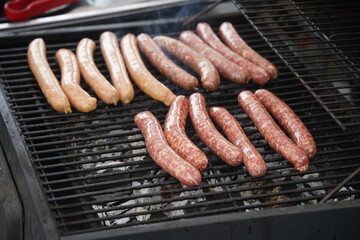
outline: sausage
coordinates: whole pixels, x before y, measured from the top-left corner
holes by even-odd
[[[210,25],[204,22],[202,22],[197,24],[196,31],[200,38],[210,46],[216,50],[220,53],[226,58],[235,63],[245,68],[248,72],[253,82],[254,82],[260,85],[264,85],[269,81],[270,77],[269,75],[263,68],[259,67],[241,56],[233,51],[222,42],[213,31]]]
[[[131,81],[127,72],[125,64],[121,53],[117,37],[113,32],[106,31],[100,35],[100,43],[101,51],[107,67],[109,71],[113,86],[114,86],[120,95],[120,99],[122,103],[126,104],[132,101],[134,97],[134,90]]]
[[[153,39],[160,47],[164,49],[177,59],[182,62],[194,71],[199,75],[201,79],[201,83],[204,88],[209,91],[215,91],[219,87],[220,83],[220,77],[218,72],[214,65],[207,59],[199,54],[193,49],[181,42],[172,38],[164,36],[158,36]]]
[[[236,166],[242,164],[242,153],[240,149],[231,143],[217,131],[208,114],[206,107],[206,103],[205,99],[203,95],[199,93],[194,93],[189,97],[190,106],[189,111],[191,120],[195,130],[203,143],[216,155],[228,164],[232,166]]]
[[[198,80],[193,76],[185,71],[169,59],[161,50],[156,44],[150,36],[144,33],[137,35],[137,42],[140,50],[149,60],[154,67],[167,78],[179,86],[185,89],[195,89],[198,85]]]
[[[264,89],[260,89],[255,92],[255,95],[270,113],[278,122],[285,130],[291,137],[294,142],[305,151],[309,158],[311,158],[317,153],[316,144],[311,134],[305,125],[289,106],[279,98],[272,93]]]
[[[122,38],[120,44],[121,50],[124,55],[125,64],[132,79],[141,90],[148,95],[154,99],[163,102],[168,107],[176,97],[173,92],[160,82],[149,72],[144,63],[141,57],[137,44],[135,35],[129,33]]]
[[[244,132],[238,121],[225,109],[221,107],[212,107],[209,111],[210,116],[220,127],[222,129],[229,140],[231,142],[242,150],[243,156],[243,160],[249,174],[254,177],[260,177],[266,175],[266,165],[264,160],[261,155],[253,145],[248,138]]]
[[[140,130],[145,139],[145,143],[148,151],[153,160],[164,170],[177,179],[182,183],[188,186],[192,186],[200,184],[202,178],[200,172],[193,166],[180,157],[168,144],[165,138],[164,133],[162,129],[160,124],[156,118],[152,113],[148,111],[138,113],[133,119]]]
[[[59,49],[55,55],[55,59],[59,65],[61,70],[61,86],[71,103],[78,111],[83,112],[89,112],[95,110],[97,106],[97,102],[96,98],[92,97],[85,91],[80,87],[80,72],[75,54],[71,51],[67,49]]]
[[[93,55],[96,47],[95,42],[88,38],[84,38],[77,44],[76,54],[81,74],[88,85],[93,89],[96,94],[104,103],[108,104],[112,104],[116,105],[120,98],[120,94],[116,90],[99,71],[95,64]]]
[[[274,65],[252,49],[251,47],[247,45],[245,41],[240,37],[233,26],[230,22],[225,22],[221,24],[219,30],[219,34],[221,38],[229,48],[230,48],[234,51],[255,64],[264,69],[270,76],[273,80],[277,77],[278,71]]]
[[[167,114],[165,119],[164,128],[164,132],[168,143],[175,152],[181,157],[195,167],[200,170],[202,170],[206,168],[208,161],[206,156],[187,136],[185,130],[186,121],[189,113],[189,103],[188,99],[184,96],[180,95],[173,101]]]
[[[246,90],[241,92],[238,96],[238,102],[245,112],[251,119],[261,134],[265,139],[272,149],[273,149],[281,155],[287,160],[294,165],[295,170],[304,171],[308,169],[309,160],[305,152],[287,137],[285,134],[275,122],[265,108],[255,96],[252,92]]]
[[[186,44],[211,61],[217,69],[220,75],[225,78],[233,82],[238,83],[248,83],[249,77],[247,70],[231,61],[224,57],[217,51],[210,47],[199,38],[196,34],[191,31],[183,31],[180,35],[179,39]]]
[[[27,55],[28,61],[29,66],[43,93],[48,102],[52,108],[59,112],[66,113],[71,113],[71,105],[68,98],[63,91],[61,87],[59,82],[51,69],[46,56],[46,44],[42,38],[37,38],[32,40],[28,47]]]

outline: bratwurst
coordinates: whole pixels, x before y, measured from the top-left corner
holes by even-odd
[[[77,44],[76,54],[81,74],[88,85],[93,89],[96,94],[104,103],[108,104],[112,104],[116,105],[120,98],[120,94],[100,72],[95,63],[93,55],[96,47],[96,45],[94,41],[88,38],[84,38]]]
[[[144,63],[141,57],[137,44],[136,35],[129,33],[122,38],[120,44],[121,50],[124,55],[125,64],[132,79],[136,84],[144,93],[148,95],[154,99],[164,103],[166,106],[170,106],[171,103],[176,97],[172,91],[160,82],[149,72]]]
[[[56,52],[55,59],[60,66],[61,72],[61,86],[71,103],[78,111],[83,112],[89,112],[95,110],[97,106],[97,102],[96,98],[92,97],[85,91],[80,87],[80,72],[75,54],[71,51],[67,49],[60,49]]]
[[[36,38],[29,44],[27,53],[28,63],[31,70],[34,75],[36,80],[49,104],[53,107],[52,108],[59,112],[66,113],[71,113],[71,106],[70,102],[68,98],[62,89],[58,80],[51,69],[46,56],[46,44],[42,38]]]

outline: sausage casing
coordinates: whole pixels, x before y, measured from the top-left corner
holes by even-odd
[[[164,170],[177,179],[182,183],[188,186],[200,185],[201,180],[201,175],[199,171],[193,166],[180,157],[167,143],[167,142],[160,124],[156,118],[151,112],[145,111],[137,114],[134,118],[136,124],[140,130],[145,139],[145,143],[148,151],[153,160]]]
[[[122,38],[120,44],[121,50],[124,55],[124,59],[129,73],[132,79],[141,90],[148,95],[154,99],[163,102],[168,107],[176,97],[172,91],[160,82],[149,72],[144,63],[141,57],[139,50],[137,46],[136,36],[129,33]]]
[[[262,68],[254,64],[233,51],[222,42],[213,31],[210,25],[204,22],[202,22],[197,24],[196,31],[200,38],[210,46],[216,50],[220,53],[226,58],[235,63],[243,67],[247,70],[250,75],[253,82],[263,85],[267,83],[270,78],[269,74]]]
[[[255,51],[249,46],[247,44],[239,35],[232,24],[229,22],[224,22],[219,29],[219,34],[221,38],[226,44],[228,46],[234,51],[255,64],[267,71],[271,78],[274,79],[277,77],[278,71],[274,65]]]
[[[52,108],[59,112],[66,113],[71,113],[71,105],[69,99],[63,91],[58,80],[51,69],[46,56],[46,44],[42,38],[36,38],[29,44],[27,54],[28,62],[29,66],[37,81],[45,97]]]
[[[163,36],[158,36],[153,39],[160,47],[164,49],[177,59],[185,64],[189,67],[199,75],[201,79],[201,83],[204,88],[209,91],[215,91],[219,87],[220,81],[220,77],[218,72],[215,66],[206,58],[202,56],[193,49],[185,44],[175,39],[169,37]]]
[[[83,112],[89,112],[95,110],[97,102],[96,98],[92,97],[85,91],[80,87],[80,72],[75,54],[71,51],[67,49],[60,49],[56,52],[55,59],[60,66],[61,72],[61,86],[71,103],[78,111]]]
[[[312,135],[304,124],[301,120],[288,105],[279,98],[269,91],[264,89],[260,89],[255,92],[255,95],[265,107],[291,137],[295,143],[305,151],[309,158],[311,158],[317,153],[316,144],[314,140]]]
[[[113,32],[105,31],[100,36],[100,43],[101,51],[107,67],[109,71],[113,86],[114,86],[120,95],[120,99],[124,104],[128,103],[132,101],[134,97],[134,90],[131,81],[127,72],[125,64],[121,53],[117,37]]]
[[[252,92],[246,90],[241,92],[238,96],[238,101],[240,105],[253,122],[257,128],[260,133],[264,138],[270,146],[273,149],[281,155],[287,160],[294,165],[295,170],[304,171],[308,169],[309,160],[305,152],[287,137],[285,134],[275,122],[260,101],[256,98]]]
[[[137,40],[139,48],[143,54],[147,57],[153,66],[159,70],[163,75],[176,84],[181,87],[185,89],[195,89],[198,85],[198,80],[193,76],[178,66],[167,57],[156,44],[150,36],[144,33],[137,35]]]
[[[204,144],[216,155],[231,166],[236,166],[242,164],[242,153],[240,149],[231,143],[219,133],[209,117],[206,107],[206,103],[205,99],[203,95],[199,93],[194,93],[189,97],[190,106],[189,110],[190,114],[190,118],[195,129],[199,137]]]
[[[98,68],[96,67],[93,55],[95,50],[96,46],[95,42],[88,38],[84,38],[77,44],[76,54],[81,74],[88,85],[93,89],[96,94],[104,103],[108,104],[112,104],[116,105],[120,98],[120,94],[118,92],[110,83],[100,72]]]
[[[266,175],[266,165],[264,160],[261,155],[253,145],[248,138],[244,132],[238,121],[225,109],[221,107],[212,107],[209,111],[210,116],[220,127],[222,129],[229,140],[231,142],[242,150],[243,156],[243,160],[249,174],[254,177],[260,177]]]
[[[166,116],[164,126],[164,132],[168,143],[177,154],[192,165],[198,169],[202,170],[206,168],[208,161],[206,156],[187,136],[185,130],[186,121],[189,113],[189,101],[185,96],[179,95],[172,103]]]
[[[180,35],[179,39],[186,44],[211,61],[217,69],[220,75],[225,78],[233,82],[238,83],[248,83],[249,77],[247,70],[224,57],[217,51],[210,47],[199,38],[194,32],[190,31],[183,31]]]

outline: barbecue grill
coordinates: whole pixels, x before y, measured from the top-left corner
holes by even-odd
[[[0,38],[0,66],[1,146],[0,179],[4,186],[1,201],[4,207],[0,212],[6,219],[5,225],[0,227],[0,239],[132,239],[159,238],[180,239],[188,237],[219,239],[268,239],[330,239],[354,239],[359,233],[357,220],[360,212],[360,180],[358,176],[348,178],[360,165],[359,47],[360,3],[351,1],[234,1],[234,8],[240,9],[237,14],[203,17],[185,26],[182,18],[166,17],[145,22],[141,19],[126,23],[102,24],[86,26],[24,32]],[[81,38],[88,37],[96,41],[95,62],[105,77],[110,78],[99,49],[99,36],[105,29],[113,31],[120,38],[128,32],[136,34],[145,32],[152,36],[161,34],[177,38],[182,30],[194,30],[198,21],[207,21],[216,32],[222,21],[232,22],[245,41],[258,52],[279,67],[279,77],[264,86],[287,103],[308,127],[317,142],[318,152],[310,162],[309,171],[296,172],[290,164],[270,148],[251,121],[237,103],[237,94],[244,89],[254,91],[260,87],[253,83],[238,85],[223,79],[218,91],[208,93],[201,88],[197,91],[203,93],[209,107],[222,106],[231,112],[241,124],[246,134],[265,159],[268,169],[266,176],[259,178],[250,177],[243,166],[231,167],[212,154],[200,140],[189,122],[186,129],[189,136],[209,157],[209,165],[204,171],[201,186],[185,187],[158,167],[148,155],[143,138],[132,117],[137,113],[148,109],[163,123],[168,108],[145,95],[135,86],[135,99],[131,104],[111,106],[98,101],[98,109],[89,113],[58,114],[48,105],[27,64],[26,52],[28,43],[36,37],[43,37],[47,45],[48,60],[56,76],[60,79],[60,70],[54,59],[55,51],[64,47],[74,51]],[[145,59],[148,69],[177,95],[190,96],[194,91],[181,89],[160,74]],[[84,88],[94,97],[94,92],[84,83]],[[327,203],[319,203],[329,193]]]

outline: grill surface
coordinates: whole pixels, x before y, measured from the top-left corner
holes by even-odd
[[[254,91],[260,87],[254,84],[239,85],[223,80],[218,91],[209,93],[199,89],[205,95],[208,106],[222,106],[229,110],[241,124],[248,137],[266,160],[268,171],[265,177],[255,179],[249,176],[243,166],[231,168],[212,154],[199,139],[188,121],[187,134],[209,156],[209,164],[203,173],[203,181],[199,187],[184,187],[157,166],[148,155],[140,132],[133,121],[134,114],[148,109],[163,123],[167,110],[164,105],[149,98],[135,87],[135,100],[128,105],[108,106],[99,101],[97,110],[87,114],[75,112],[65,115],[59,114],[50,108],[42,94],[27,64],[26,53],[28,43],[37,36],[31,35],[9,43],[7,39],[2,40],[0,53],[1,87],[11,112],[32,166],[43,192],[47,206],[61,236],[67,236],[93,231],[127,227],[160,222],[229,213],[260,211],[271,208],[317,204],[320,199],[360,165],[360,134],[358,94],[358,63],[323,35],[293,2],[281,1],[264,10],[265,2],[254,1],[242,2],[240,8],[251,23],[247,23],[242,15],[208,20],[216,32],[222,21],[231,21],[249,45],[276,65],[279,70],[279,78],[266,84],[265,88],[273,92],[287,103],[298,115],[313,134],[318,146],[318,153],[311,162],[307,172],[295,172],[291,165],[268,146],[250,120],[237,104],[237,94],[244,89]],[[56,33],[43,36],[47,44],[49,63],[59,79],[60,70],[54,60],[55,50],[65,47],[74,51],[79,40],[85,35],[97,41],[102,31],[94,30],[66,36]],[[119,38],[129,32],[135,33],[146,32],[154,36],[160,33],[177,38],[182,29],[176,20],[169,19],[158,25],[124,27],[113,30]],[[332,197],[332,201],[359,199],[360,178],[354,178]],[[162,76],[148,63],[149,70],[177,94],[190,95],[193,91],[180,89]],[[95,53],[96,63],[103,74],[110,79],[98,46]],[[336,82],[352,82],[351,86],[339,87]],[[346,89],[352,92],[344,95],[340,90]],[[85,89],[93,95],[93,91],[84,85]],[[259,17],[260,12],[268,17]]]

